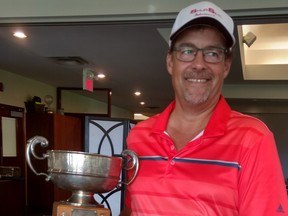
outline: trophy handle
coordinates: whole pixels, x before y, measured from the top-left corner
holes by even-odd
[[[51,178],[51,176],[50,176],[45,173],[38,173],[34,168],[31,162],[30,156],[30,152],[33,156],[33,157],[39,160],[43,160],[48,158],[50,156],[44,153],[42,157],[37,156],[34,150],[36,145],[39,144],[44,148],[48,146],[48,141],[46,138],[39,136],[35,136],[31,138],[27,141],[26,158],[27,162],[31,170],[37,175],[42,175],[46,176],[46,179],[44,180],[49,181]]]
[[[126,170],[126,171],[129,170],[133,169],[134,171],[133,176],[127,181],[129,182],[121,182],[126,185],[127,185],[131,184],[134,180],[138,172],[139,166],[139,160],[137,155],[134,151],[127,149],[125,149],[122,153],[122,157],[128,160],[126,161],[125,165],[122,168]]]

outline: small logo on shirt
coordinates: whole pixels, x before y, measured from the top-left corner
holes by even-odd
[[[276,212],[283,213],[285,213],[283,208],[281,204],[280,204],[277,209]]]

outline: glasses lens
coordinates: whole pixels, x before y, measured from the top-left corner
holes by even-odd
[[[195,57],[197,51],[198,50],[191,47],[180,47],[176,49],[177,53],[177,55],[176,53],[178,59],[184,61],[193,61]]]
[[[207,49],[202,49],[203,55],[204,55],[204,59],[206,62],[213,63],[217,63],[223,61],[224,57],[224,53],[225,54],[223,49],[219,48],[214,48],[210,49],[211,48]]]

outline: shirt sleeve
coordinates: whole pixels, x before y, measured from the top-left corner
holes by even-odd
[[[239,216],[253,216],[257,215],[266,216],[281,216],[288,215],[288,201],[284,178],[273,134],[269,133],[254,139],[250,137],[248,142],[253,142],[250,149],[244,154],[239,177],[238,192],[239,190]]]

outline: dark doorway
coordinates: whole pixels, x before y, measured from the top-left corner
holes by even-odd
[[[0,189],[1,193],[0,200],[0,215],[25,215],[25,152],[25,144],[24,121],[24,108],[16,107],[8,105],[0,104]]]

